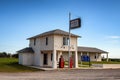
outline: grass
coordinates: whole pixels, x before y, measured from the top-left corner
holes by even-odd
[[[80,66],[78,67],[89,67],[89,63],[91,67],[92,64],[120,64],[120,62],[116,61],[111,61],[107,62],[105,61],[95,62],[91,61],[93,62],[88,63],[90,62],[82,62],[82,66],[80,61],[78,65]],[[68,61],[65,61],[65,65],[68,65]]]
[[[99,62],[90,62],[93,64],[120,64],[120,62],[112,61],[107,61],[109,62],[103,61]]]
[[[44,71],[42,70],[33,68],[21,65],[18,64],[18,59],[14,58],[0,58],[0,72],[31,72],[40,71]],[[111,61],[107,62],[106,61],[103,61],[99,62],[91,62],[91,64],[120,64],[120,62]],[[80,67],[89,67],[89,62],[82,62],[82,66],[80,65],[80,61],[79,64]],[[66,60],[65,65],[68,65],[68,63]]]
[[[25,66],[21,65],[18,64],[18,59],[14,58],[0,58],[0,72],[28,72],[41,71],[40,69],[37,69]]]
[[[99,62],[90,62],[90,64],[120,64],[120,62],[115,62],[111,61],[107,62],[105,61],[101,61]],[[89,65],[89,62],[82,62],[83,65]],[[79,63],[80,65],[80,62]]]
[[[92,64],[120,64],[120,62],[112,61],[107,62],[107,61],[94,62],[92,61],[93,62],[88,63],[90,62],[82,62],[82,66],[80,62],[79,61],[79,66],[82,67],[89,67],[89,63],[91,67]]]

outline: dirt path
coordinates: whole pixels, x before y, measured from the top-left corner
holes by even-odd
[[[37,72],[27,73],[0,73],[0,80],[120,80],[120,69],[80,69],[78,70],[64,70],[48,71]]]

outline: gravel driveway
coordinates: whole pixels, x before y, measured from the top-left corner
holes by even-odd
[[[0,73],[0,80],[120,80],[120,69],[77,69],[75,70],[62,70],[46,71],[37,72],[21,73]]]

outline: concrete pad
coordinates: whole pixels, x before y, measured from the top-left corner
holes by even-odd
[[[45,70],[57,70],[53,68],[45,68],[37,66],[27,66],[30,67],[39,69],[47,71]]]

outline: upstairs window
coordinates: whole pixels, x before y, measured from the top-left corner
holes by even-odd
[[[36,38],[34,38],[34,45],[36,45]]]
[[[46,37],[46,45],[48,45],[48,37]]]
[[[63,37],[63,45],[68,45],[69,39],[68,37]]]

